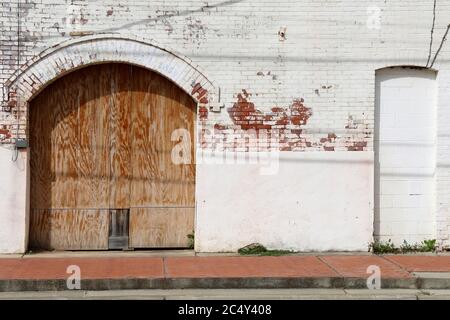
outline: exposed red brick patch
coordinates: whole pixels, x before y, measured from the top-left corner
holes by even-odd
[[[0,129],[0,134],[5,135],[9,137],[11,136],[10,133],[10,131],[6,129]]]
[[[200,101],[203,98],[207,98],[208,92],[206,89],[204,89],[200,83],[196,83],[193,87],[192,92],[191,90],[191,95],[195,96],[197,95],[196,99]]]
[[[208,109],[206,107],[202,106],[200,107],[199,107],[198,111],[199,115],[199,119],[202,120],[207,120],[208,116]]]
[[[196,84],[192,86],[192,88],[191,95],[197,99],[197,100],[200,105],[199,110],[199,119],[202,120],[207,120],[208,118],[208,110],[206,106],[209,102],[208,96],[208,92],[205,88],[204,89],[200,83],[196,83]]]
[[[277,142],[269,142],[270,148],[276,148],[281,151],[292,151],[301,150],[312,146],[319,147],[317,143],[313,143],[301,136],[303,131],[300,127],[306,125],[308,120],[312,115],[312,110],[304,105],[304,99],[295,99],[288,107],[274,106],[267,113],[260,111],[250,99],[251,95],[247,90],[243,89],[237,96],[237,101],[227,111],[234,124],[230,125],[217,124],[213,127],[218,131],[223,130],[231,130],[236,133],[240,130],[248,131],[253,129],[258,137],[261,133],[261,130]],[[237,147],[236,143],[232,144],[227,143],[227,146],[232,148]],[[330,140],[334,139],[335,135],[331,133],[329,136]],[[243,143],[238,147],[248,147]]]
[[[260,111],[256,109],[254,103],[250,102],[248,98],[249,98],[250,94],[246,90],[242,90],[242,95],[240,92],[237,96],[237,100],[232,107],[227,110],[232,120],[235,125],[239,125],[241,129],[245,130],[252,129],[258,130],[263,128],[259,128],[264,124],[265,115]]]
[[[17,94],[15,90],[10,90],[8,93],[8,97],[6,102],[3,106],[2,110],[8,112],[10,111],[17,106]]]
[[[293,125],[298,126],[305,125],[312,114],[312,110],[303,105],[304,99],[295,99],[291,105],[286,108],[280,107],[273,107],[270,114],[265,114],[263,113],[255,107],[254,103],[249,100],[250,94],[244,89],[237,96],[237,100],[232,107],[227,110],[234,124],[239,126],[245,130],[250,129],[261,130],[259,129],[271,130],[275,124],[279,130],[281,126]]]
[[[284,110],[283,108],[279,107],[274,107],[270,110],[273,112],[280,113],[278,112],[283,112]]]
[[[311,109],[304,106],[303,103],[304,102],[303,98],[301,99],[295,99],[289,109],[290,113],[290,119],[292,124],[297,125],[305,125],[312,114]]]
[[[351,134],[338,137],[333,131],[329,133],[324,137],[312,139],[311,134],[307,135],[307,130],[302,128],[306,125],[313,114],[311,108],[306,107],[302,98],[295,99],[286,107],[278,105],[271,107],[269,112],[260,111],[251,99],[251,93],[244,89],[236,95],[236,100],[227,111],[233,124],[221,123],[214,124],[214,134],[219,134],[219,138],[211,137],[206,141],[202,139],[201,146],[206,148],[218,145],[227,150],[233,150],[237,148],[248,150],[248,148],[259,148],[260,138],[262,149],[267,148],[271,150],[290,151],[302,151],[308,149],[321,150],[331,152],[344,149],[348,151],[364,151],[367,146],[367,142]],[[199,97],[207,96],[207,92],[197,83],[193,88],[192,92]],[[241,131],[255,136],[254,141],[250,144],[243,140],[236,139],[242,134]],[[200,120],[207,120],[207,110],[200,108]],[[352,116],[348,118],[354,122],[361,122],[361,120],[354,121]],[[228,131],[225,135],[219,131]],[[207,136],[203,134],[202,138]]]
[[[227,129],[227,126],[225,125],[220,124],[216,123],[214,126],[214,129],[219,130],[223,130]]]
[[[367,142],[363,141],[355,141],[357,142],[352,142],[352,144],[348,146],[347,145],[347,150],[350,151],[364,151],[364,149],[367,145]]]
[[[7,129],[0,129],[0,141],[10,139],[12,136],[9,130]]]
[[[331,143],[335,141],[337,137],[334,133],[329,133],[327,138],[321,138],[320,141],[322,143],[330,142]]]

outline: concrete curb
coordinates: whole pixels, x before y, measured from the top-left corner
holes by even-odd
[[[257,277],[251,277],[247,278],[135,278],[113,279],[86,279],[81,281],[81,290],[91,290],[95,291],[106,290],[163,289],[289,289],[309,289],[313,288],[318,289],[367,289],[366,278],[322,277],[275,277],[271,278]],[[61,291],[68,290],[65,279],[33,280],[26,280],[18,279],[16,280],[0,280],[0,292],[37,291]],[[381,288],[386,289],[450,289],[450,279],[440,278],[389,278],[381,280]]]
[[[250,277],[246,278],[168,278],[166,284],[167,285],[166,289],[239,289],[239,288],[254,289],[291,288],[343,288],[344,283],[343,278],[339,277],[273,277],[269,278],[257,277]]]

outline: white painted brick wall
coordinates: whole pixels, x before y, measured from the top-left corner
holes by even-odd
[[[302,137],[311,144],[291,149],[302,151],[324,151],[326,147],[334,147],[334,151],[362,150],[373,151],[375,70],[392,65],[411,65],[426,66],[433,13],[433,0],[383,0],[359,1],[341,0],[269,1],[265,0],[225,1],[135,1],[21,0],[20,5],[20,60],[17,45],[17,1],[5,1],[0,4],[0,86],[2,90],[17,68],[51,46],[86,33],[116,33],[150,39],[187,57],[206,71],[207,77],[220,87],[222,101],[226,108],[219,113],[209,113],[206,123],[211,127],[218,123],[224,125],[233,124],[226,110],[235,104],[242,89],[251,94],[247,100],[263,113],[270,112],[273,107],[288,107],[296,99],[304,98],[304,105],[312,110],[312,115],[302,128]],[[450,102],[450,45],[445,43],[434,66],[438,71],[437,176],[437,235],[445,245],[450,245]],[[446,27],[450,22],[450,0],[438,0],[432,57],[437,50]],[[14,110],[10,112],[0,112],[0,129],[14,133]],[[372,28],[367,25],[373,20],[377,7],[380,11],[380,28]],[[331,133],[337,136],[333,141],[320,142]],[[286,27],[286,37],[282,41],[277,33]]]

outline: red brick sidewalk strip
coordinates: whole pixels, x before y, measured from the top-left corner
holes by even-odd
[[[396,264],[409,272],[450,272],[450,256],[409,256],[386,256],[386,259]]]
[[[367,271],[369,266],[376,266],[380,268],[383,288],[412,288],[422,286],[424,282],[417,282],[411,271],[433,271],[450,272],[450,256],[406,256],[328,255],[323,256],[305,255],[276,257],[220,256],[196,257],[96,257],[42,258],[36,257],[0,259],[0,291],[43,290],[66,290],[66,280],[70,275],[67,271],[68,266],[75,265],[80,267],[83,290],[173,288],[281,288],[285,287],[298,288],[365,288],[367,278],[372,274]]]
[[[356,277],[367,278],[369,274],[367,270],[369,266],[376,266],[380,268],[381,278],[411,278],[412,276],[405,270],[380,256],[325,256],[320,258],[344,277]]]
[[[282,257],[200,257],[170,258],[166,259],[166,276],[176,278],[220,278],[224,277],[228,278],[249,277],[338,277],[339,275],[315,256],[284,256]]]
[[[68,275],[67,270],[68,266],[73,265],[79,266],[82,273],[82,279],[109,279],[144,278],[164,278],[162,258],[127,258],[123,257],[121,258],[37,258],[15,259],[0,259],[0,279],[31,279],[35,280],[52,279],[67,279]]]

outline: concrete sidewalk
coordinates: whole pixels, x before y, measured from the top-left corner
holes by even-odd
[[[379,290],[357,289],[174,289],[170,290],[160,289],[152,289],[148,290],[118,290],[96,291],[75,290],[65,291],[37,291],[15,292],[0,292],[0,300],[100,300],[217,300],[230,300],[234,301],[239,300],[450,300],[450,290],[428,290],[406,289],[383,289]]]
[[[362,289],[367,287],[367,279],[372,274],[368,269],[379,268],[381,277],[381,289],[450,289],[450,255],[392,255],[380,256],[363,254],[359,255],[340,254],[326,255],[293,255],[277,257],[235,256],[196,256],[184,255],[167,257],[142,254],[114,255],[94,255],[87,256],[76,255],[35,255],[20,257],[0,257],[0,291],[40,291],[67,290],[68,268],[73,265],[78,266],[81,274],[81,290],[184,289],[208,289],[253,288],[265,289],[282,288]]]

